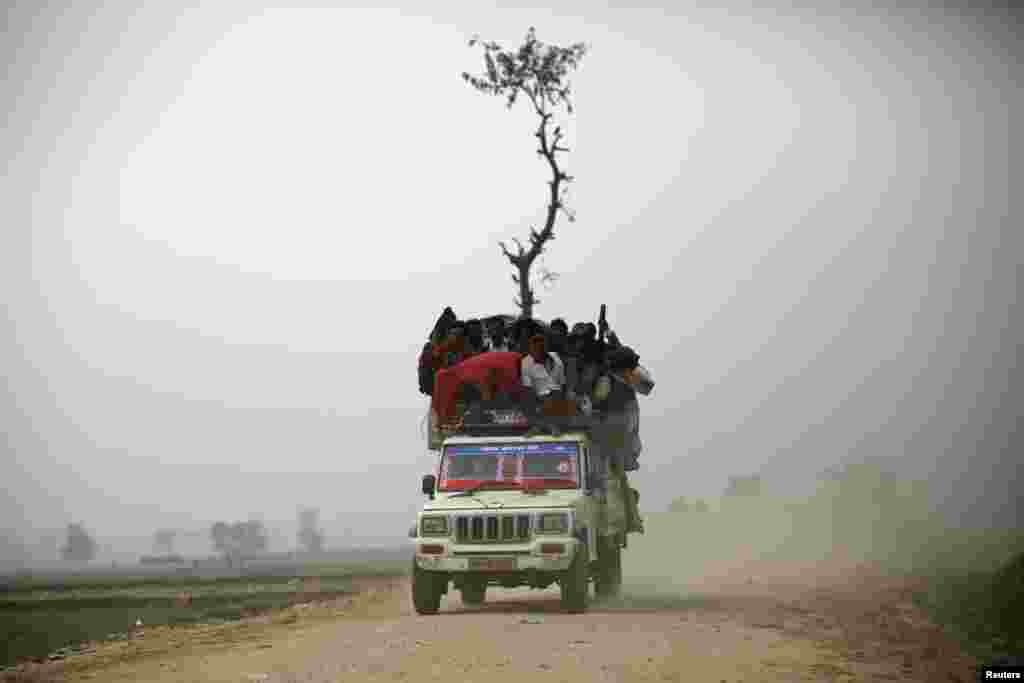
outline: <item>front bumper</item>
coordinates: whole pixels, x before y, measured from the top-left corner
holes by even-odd
[[[528,571],[557,572],[567,570],[581,545],[578,540],[571,538],[546,538],[544,543],[559,543],[564,545],[565,552],[557,555],[540,553],[539,542],[530,546],[503,547],[457,546],[446,540],[420,539],[416,547],[416,563],[419,568],[427,571],[478,573],[502,573]],[[486,569],[470,568],[470,560],[476,558],[484,559],[507,558],[514,559],[514,568],[502,572]],[[439,545],[444,546],[444,552],[437,554],[424,554],[420,552],[420,544]]]

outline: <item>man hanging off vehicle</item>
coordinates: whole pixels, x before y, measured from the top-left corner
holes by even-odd
[[[607,359],[607,371],[598,381],[593,393],[594,406],[602,412],[602,419],[591,429],[596,458],[607,471],[607,476],[615,478],[624,496],[627,524],[630,531],[644,532],[639,513],[637,492],[629,487],[625,472],[638,470],[638,458],[642,449],[638,428],[639,408],[636,396],[638,391],[647,396],[655,385],[648,372],[639,366],[639,357],[630,347],[619,347],[609,353]]]

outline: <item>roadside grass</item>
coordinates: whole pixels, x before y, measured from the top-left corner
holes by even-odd
[[[352,579],[369,576],[396,576],[409,572],[407,562],[385,560],[344,563],[317,562],[290,567],[263,568],[233,576],[170,575],[160,576],[103,575],[98,573],[81,574],[64,577],[50,575],[39,577],[23,576],[0,586],[0,667],[11,666],[24,659],[40,659],[59,651],[68,652],[80,643],[125,638],[139,620],[144,626],[178,625],[236,620],[247,615],[284,608],[297,603],[329,599],[353,592]]]
[[[1024,650],[1024,552],[1019,552],[1016,557],[994,571],[940,571],[929,578],[927,590],[915,595],[915,602],[929,613],[933,620],[947,627],[960,638],[966,650],[981,661],[990,661],[1004,657],[1020,657]]]
[[[0,601],[9,593],[20,593],[31,590],[45,591],[98,590],[117,590],[132,587],[177,587],[203,585],[232,585],[243,581],[250,584],[279,583],[284,578],[324,576],[332,577],[349,576],[399,576],[410,572],[409,560],[403,556],[402,559],[347,561],[315,561],[299,563],[273,563],[249,565],[244,570],[229,572],[194,571],[186,569],[172,570],[173,572],[134,574],[128,572],[84,571],[72,573],[39,572],[19,574],[0,578]]]

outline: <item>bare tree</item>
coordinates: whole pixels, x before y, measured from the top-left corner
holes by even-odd
[[[95,541],[82,524],[74,523],[68,525],[67,530],[66,545],[61,548],[61,555],[64,560],[75,561],[90,561],[96,557],[97,545]]]
[[[161,529],[154,532],[153,539],[153,544],[154,552],[158,554],[169,555],[173,554],[174,550],[174,544],[177,534],[176,530],[168,529]]]
[[[300,548],[306,552],[315,553],[322,552],[324,536],[322,531],[319,527],[319,509],[315,508],[302,508],[299,512],[299,525],[298,540]]]
[[[485,73],[476,77],[463,71],[462,78],[480,92],[505,98],[510,109],[521,94],[527,99],[539,120],[535,134],[539,145],[537,152],[546,162],[550,170],[549,195],[544,226],[540,231],[531,227],[528,247],[513,237],[517,250],[511,251],[504,242],[499,243],[503,253],[515,269],[512,278],[519,289],[519,297],[515,302],[524,318],[532,318],[534,305],[540,303],[531,284],[530,274],[533,264],[544,251],[546,244],[554,239],[554,228],[560,211],[571,222],[575,221],[575,214],[565,206],[566,187],[575,179],[563,171],[558,162],[558,154],[570,152],[562,143],[565,136],[561,126],[553,123],[554,114],[563,104],[568,114],[573,114],[568,77],[569,69],[576,69],[588,48],[581,42],[565,47],[543,44],[536,39],[535,29],[531,26],[522,45],[516,50],[506,51],[496,42],[484,42],[475,37],[468,42],[471,47],[480,44],[484,51]],[[550,283],[559,276],[545,269],[541,274],[542,283]]]

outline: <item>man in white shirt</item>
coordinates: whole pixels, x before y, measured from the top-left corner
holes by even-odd
[[[528,394],[534,397],[530,411],[532,419],[536,420],[535,425],[526,436],[536,435],[541,430],[546,430],[556,436],[562,432],[556,423],[545,415],[545,408],[551,400],[563,398],[565,379],[564,367],[560,358],[554,353],[547,352],[544,335],[536,335],[531,337],[528,344],[529,352],[521,361],[521,379],[523,386],[529,390]]]
[[[555,398],[563,390],[565,382],[565,373],[563,363],[556,353],[547,353],[545,338],[541,335],[534,335],[529,341],[529,353],[521,362],[521,377],[523,386],[532,389],[539,399]]]

